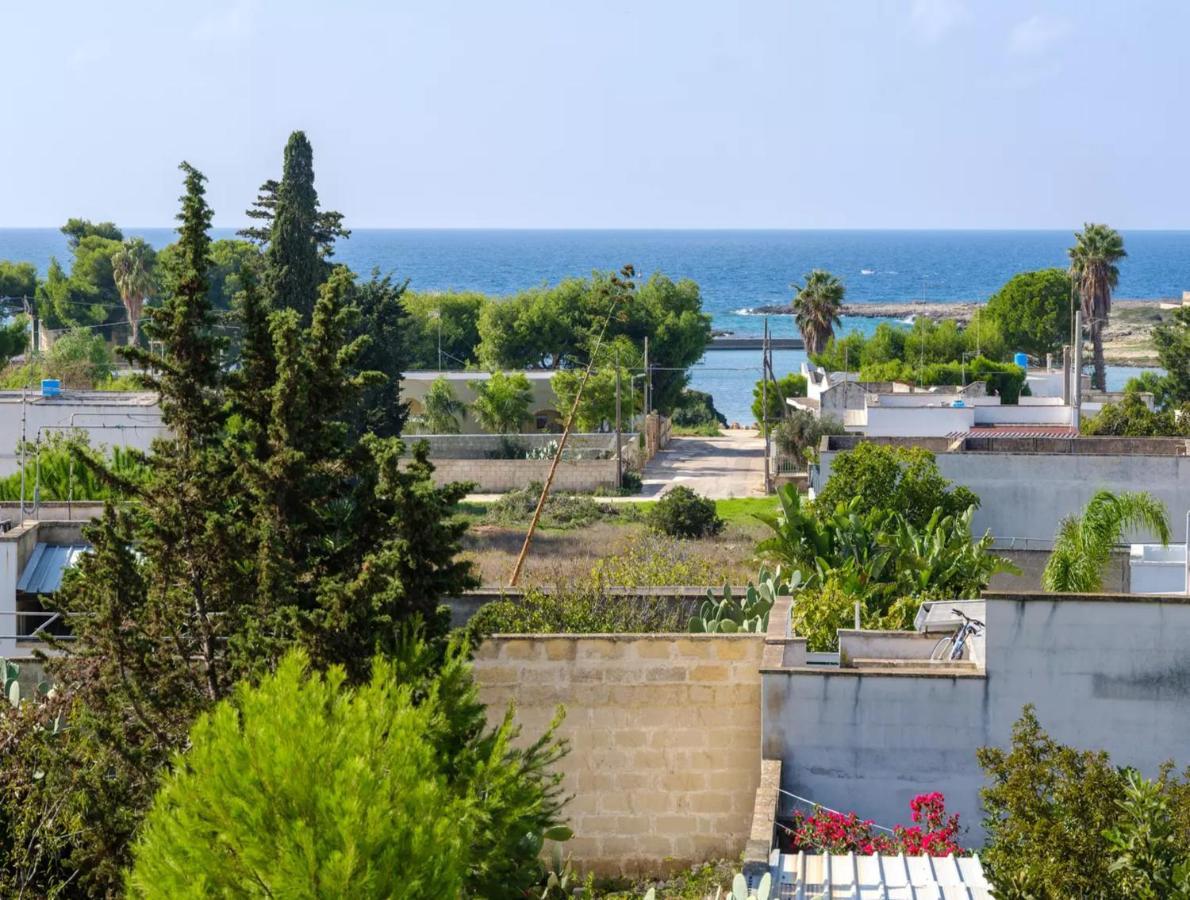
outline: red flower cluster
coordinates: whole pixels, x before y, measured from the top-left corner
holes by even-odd
[[[852,852],[859,854],[894,854],[942,856],[967,852],[958,844],[959,818],[958,814],[946,815],[944,797],[939,791],[916,796],[910,803],[913,826],[896,825],[892,835],[876,831],[872,820],[862,820],[854,813],[844,814],[817,808],[810,814],[796,813],[792,824],[789,851],[804,850],[810,852],[841,854]]]

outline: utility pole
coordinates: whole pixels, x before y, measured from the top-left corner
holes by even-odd
[[[1082,376],[1082,352],[1083,348],[1082,325],[1082,309],[1076,309],[1074,317],[1075,322],[1074,329],[1073,358],[1072,374],[1073,382],[1072,396],[1073,396],[1071,423],[1077,433],[1081,428]]]
[[[768,317],[766,316],[764,322],[764,336],[762,350],[762,404],[761,427],[764,437],[764,493],[769,493],[771,485],[770,470],[770,441],[768,425],[767,388],[769,369],[769,332]]]
[[[651,377],[651,371],[649,359],[649,339],[647,334],[644,339],[644,367],[645,375],[644,398],[644,413],[647,418],[651,411],[652,394]]]
[[[622,437],[621,430],[622,426],[621,419],[621,388],[620,355],[619,349],[617,345],[615,360],[616,369],[615,376],[615,421],[616,443],[616,457],[617,467],[616,486],[618,491],[623,485]]]

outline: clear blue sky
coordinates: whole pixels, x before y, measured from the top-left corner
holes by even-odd
[[[237,226],[260,181],[279,174],[281,148],[290,130],[304,128],[315,145],[318,186],[325,206],[342,210],[353,227],[1074,227],[1090,218],[1122,228],[1190,227],[1190,5],[1182,0],[1031,2],[1020,0],[498,0],[126,2],[1,2],[4,132],[0,141],[0,226],[57,226],[72,214],[142,226],[169,224],[179,191],[178,160],[187,159],[207,173],[217,224]]]

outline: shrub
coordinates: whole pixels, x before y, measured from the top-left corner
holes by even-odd
[[[939,473],[933,454],[922,448],[889,447],[864,441],[852,450],[839,453],[832,463],[831,475],[816,501],[818,508],[829,511],[856,498],[860,498],[860,508],[864,510],[881,509],[898,511],[914,526],[922,527],[940,507],[945,515],[957,515],[980,502],[978,496],[964,486],[954,486]]]
[[[807,638],[807,650],[814,652],[827,652],[839,650],[837,631],[853,627],[855,603],[858,597],[845,589],[838,579],[829,578],[817,588],[804,588],[794,599],[791,611],[791,618],[794,635]],[[861,624],[867,625],[866,616],[866,606],[861,604]]]
[[[1058,743],[1043,731],[1032,706],[1028,704],[1012,730],[1011,748],[982,747],[977,754],[989,782],[982,792],[987,842],[981,856],[998,897],[1190,898],[1190,872],[1184,862],[1190,858],[1190,832],[1184,827],[1190,812],[1190,791],[1185,780],[1172,778],[1167,764],[1157,784],[1145,783],[1129,770],[1115,767],[1104,751],[1082,751]],[[1154,852],[1142,860],[1133,853],[1146,847]]]
[[[613,505],[598,502],[589,495],[551,491],[544,508],[540,525],[547,528],[566,529],[586,526],[599,521],[617,519],[620,511]],[[539,501],[542,487],[540,483],[532,482],[526,488],[509,492],[503,495],[489,507],[484,517],[485,524],[522,525],[530,521]]]
[[[649,511],[647,519],[649,525],[655,530],[673,537],[699,538],[718,534],[724,526],[723,520],[717,516],[714,501],[701,496],[686,486],[678,485],[665,494]]]
[[[518,432],[530,418],[530,409],[533,397],[531,384],[523,373],[506,373],[495,370],[487,380],[474,381],[469,383],[476,396],[471,408],[479,423],[489,432],[504,434]]]
[[[494,732],[485,732],[484,715],[459,644],[451,648],[440,676],[424,676],[430,650],[418,641],[395,663],[376,658],[370,684],[347,691],[342,668],[310,674],[303,652],[290,653],[257,687],[239,686],[234,697],[200,717],[192,730],[189,750],[177,757],[174,772],[166,778],[141,829],[126,886],[131,897],[308,896],[313,884],[349,886],[352,897],[435,896],[519,897],[540,878],[541,866],[528,835],[539,835],[555,824],[558,812],[558,777],[545,771],[564,750],[549,733],[522,751],[508,748],[516,733],[509,714]]]
[[[479,609],[468,625],[478,635],[501,633],[523,634],[528,633],[650,633],[681,631],[681,617],[678,607],[666,601],[643,598],[624,593],[610,594],[589,583],[578,587],[567,587],[547,592],[536,588],[519,597],[490,602]]]

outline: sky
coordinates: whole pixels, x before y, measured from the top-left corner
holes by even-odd
[[[5,124],[0,142],[0,227],[58,226],[73,215],[133,226],[169,225],[176,211],[183,158],[206,173],[216,225],[239,226],[260,182],[280,174],[281,150],[290,131],[304,129],[313,143],[322,206],[343,211],[351,228],[1062,228],[1100,220],[1122,229],[1190,227],[1189,4],[1181,0],[1033,2],[1002,0],[423,0],[211,0],[199,3],[0,1],[4,51],[0,72]]]

